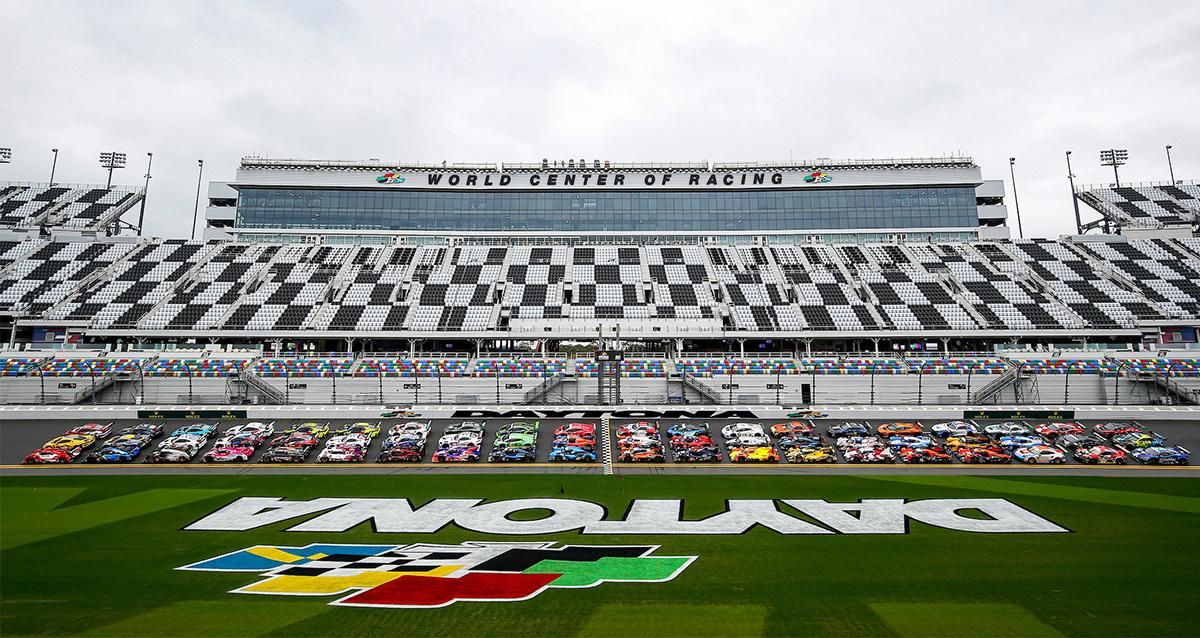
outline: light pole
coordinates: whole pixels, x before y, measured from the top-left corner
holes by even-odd
[[[1172,185],[1176,184],[1175,183],[1171,153],[1172,145],[1165,145],[1166,154],[1170,175],[1170,180]]]
[[[59,150],[58,148],[53,148],[52,151],[53,155],[52,164],[52,168],[49,182],[51,187],[52,185],[53,187],[56,170],[57,158]]]
[[[1128,159],[1128,150],[1124,149],[1112,149],[1108,150],[1104,150],[1100,152],[1100,165],[1105,166],[1113,166],[1115,183],[1116,187],[1120,187],[1119,178],[1118,167],[1125,164]]]
[[[1070,162],[1070,158],[1072,151],[1068,150],[1065,152],[1068,171],[1068,177],[1071,190],[1071,194],[1075,217],[1077,230],[1077,234],[1083,235],[1080,212],[1073,179],[1074,177]]]
[[[145,177],[145,183],[141,202],[137,227],[137,236],[141,236],[143,227],[144,216],[146,204],[146,198],[148,194],[148,187],[151,176],[151,171],[153,156],[153,152],[147,152],[148,162]]]
[[[1013,193],[1015,209],[1018,226],[1019,238],[1023,239],[1023,229],[1020,215],[1019,204],[1019,199],[1017,190],[1017,186],[1015,178],[1015,171],[1014,167],[1015,163],[1015,157],[1009,157],[1010,169],[1010,175],[1013,188]]]
[[[196,229],[196,225],[198,217],[198,207],[203,170],[203,161],[201,158],[198,162],[198,174],[196,191],[192,229],[191,235],[192,239],[195,239]]]
[[[108,175],[106,188],[110,188],[112,181],[112,174],[114,169],[123,169],[126,164],[126,154],[118,152],[102,152],[99,157],[100,166],[108,170]]]

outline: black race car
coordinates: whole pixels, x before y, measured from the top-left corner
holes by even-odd
[[[720,462],[721,458],[718,449],[707,448],[680,448],[673,451],[673,460],[677,463],[699,463]]]
[[[302,463],[307,460],[313,448],[309,446],[276,446],[268,449],[262,454],[259,460],[260,463]]]

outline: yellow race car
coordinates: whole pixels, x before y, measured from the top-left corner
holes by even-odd
[[[946,439],[944,447],[951,452],[956,452],[961,449],[966,448],[980,448],[989,447],[996,444],[991,438],[979,435],[963,435],[965,436],[950,437]]]
[[[45,448],[69,450],[78,448],[80,450],[88,448],[95,444],[96,438],[90,435],[80,434],[70,434],[57,437],[45,443],[42,447]]]
[[[778,453],[773,447],[763,446],[755,447],[738,447],[730,449],[730,460],[735,463],[748,462],[778,462],[780,458]]]
[[[330,431],[328,424],[321,422],[304,422],[297,424],[285,431],[285,434],[304,434],[317,439],[322,439],[329,435]]]
[[[787,463],[833,463],[837,461],[837,457],[833,448],[828,446],[819,446],[821,447],[789,448],[785,452]]]

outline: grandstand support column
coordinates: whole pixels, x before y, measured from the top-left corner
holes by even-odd
[[[345,339],[347,348],[346,349],[346,353],[354,353],[354,348],[355,338],[347,337]]]
[[[745,358],[745,339],[738,339],[739,349],[739,356]]]
[[[880,354],[879,345],[880,339],[878,338],[874,338],[870,339],[872,340],[874,347],[874,352],[875,356]]]
[[[943,354],[949,354],[949,345],[950,339],[945,337],[940,339],[943,348],[942,350]]]
[[[805,338],[801,340],[805,346],[805,352],[806,356],[812,356],[812,344],[813,338]]]

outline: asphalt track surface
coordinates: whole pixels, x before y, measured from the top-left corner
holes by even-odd
[[[0,474],[15,475],[70,473],[75,474],[133,474],[158,473],[232,474],[253,473],[302,474],[501,473],[602,473],[602,456],[596,463],[550,463],[548,457],[555,427],[565,423],[582,422],[602,425],[597,421],[570,419],[542,419],[539,431],[535,463],[494,463],[485,461],[492,450],[496,430],[513,419],[480,419],[486,426],[479,463],[432,463],[432,456],[445,427],[462,419],[375,419],[383,432],[371,442],[364,463],[315,463],[320,447],[302,464],[257,464],[264,448],[259,449],[249,463],[203,464],[198,461],[216,437],[197,454],[195,464],[144,464],[145,452],[131,463],[101,465],[84,463],[82,459],[96,447],[84,452],[75,463],[67,465],[20,466],[23,457],[48,440],[85,421],[63,420],[0,421]],[[1069,457],[1063,465],[985,464],[895,464],[789,464],[785,462],[758,464],[731,464],[719,429],[727,424],[749,420],[705,420],[721,452],[721,464],[673,464],[665,430],[675,420],[658,422],[666,457],[663,463],[614,463],[615,472],[629,474],[685,473],[694,474],[819,474],[918,473],[992,475],[1163,475],[1200,477],[1200,466],[1145,466],[1133,461],[1123,466],[1082,466]],[[388,428],[406,420],[430,421],[432,426],[423,463],[375,463]],[[1200,421],[1184,420],[1171,422],[1157,421],[1145,425],[1166,437],[1169,444],[1182,445],[1194,451],[1200,448]],[[167,436],[174,429],[200,420],[166,420],[154,422],[163,425]],[[277,434],[294,424],[313,419],[278,419],[274,423]],[[826,434],[828,426],[844,419],[813,419],[819,433]],[[326,421],[332,430],[363,419],[337,419]],[[616,428],[628,421],[614,419],[610,424],[616,462]],[[113,422],[113,432],[140,422],[136,419]],[[250,421],[245,419],[219,422],[220,431]],[[767,427],[779,420],[757,420]],[[868,419],[873,426],[888,420]],[[927,430],[935,421],[921,421]],[[1085,427],[1097,422],[1083,420]],[[982,426],[994,421],[976,421]]]

